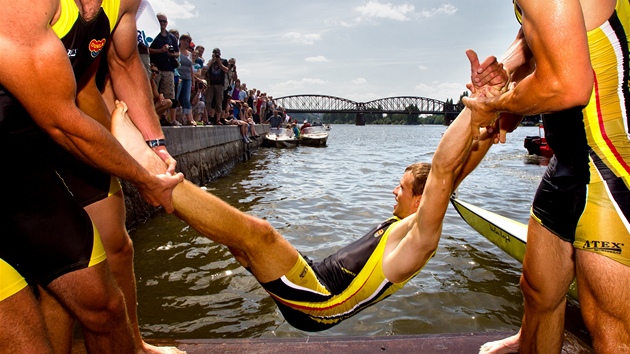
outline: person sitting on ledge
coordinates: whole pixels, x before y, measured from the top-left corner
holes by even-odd
[[[470,110],[465,109],[446,131],[435,153],[432,164],[420,163],[409,166],[393,192],[397,202],[392,217],[372,229],[362,238],[352,243],[320,262],[313,262],[301,254],[266,221],[240,211],[213,195],[185,180],[174,189],[172,197],[175,214],[209,239],[227,246],[238,262],[251,272],[276,303],[288,323],[298,329],[306,331],[321,331],[333,326],[393,294],[418,273],[435,253],[441,234],[443,220],[451,195],[461,180],[474,169],[492,144],[495,135],[484,131],[478,140],[472,139]],[[112,118],[112,132],[125,148],[143,166],[151,172],[163,172],[167,167],[147,146],[142,137],[126,114],[125,104],[117,102]]]

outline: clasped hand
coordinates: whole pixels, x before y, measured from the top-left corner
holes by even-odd
[[[485,127],[490,131],[501,113],[495,108],[500,96],[508,90],[509,80],[509,74],[497,60],[496,57],[489,57],[480,64],[477,55],[474,51],[469,49],[466,54],[471,64],[471,82],[466,86],[472,93],[471,97],[463,97],[462,100],[465,106],[471,110],[471,132],[474,139],[478,139],[480,132],[480,128]]]

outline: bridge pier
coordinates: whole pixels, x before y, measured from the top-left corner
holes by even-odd
[[[355,117],[355,125],[360,126],[364,126],[365,124],[365,118],[363,114],[364,113],[357,113]]]

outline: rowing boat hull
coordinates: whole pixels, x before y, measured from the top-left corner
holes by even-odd
[[[470,226],[487,239],[515,259],[522,263],[525,254],[527,241],[527,226],[524,224],[497,214],[478,207],[455,198],[451,198],[451,202],[460,215]],[[569,296],[576,300],[578,299],[575,280],[571,285],[568,292]]]

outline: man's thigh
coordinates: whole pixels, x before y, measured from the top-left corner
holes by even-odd
[[[563,240],[537,222],[531,217],[528,225],[527,248],[523,263],[523,276],[529,287],[538,292],[543,297],[543,301],[550,303],[555,302],[564,297],[570,284],[574,277],[574,261],[573,257],[574,251],[572,244]]]
[[[82,324],[92,324],[105,325],[96,317],[105,311],[109,313],[105,316],[124,316],[125,307],[122,293],[115,281],[108,266],[107,262],[102,262],[96,265],[66,274],[56,279],[47,286],[46,290],[53,294]]]
[[[583,317],[591,335],[595,341],[605,341],[609,343],[623,343],[630,346],[630,267],[596,253],[576,249],[576,258],[579,300]]]
[[[100,234],[102,242],[108,255],[113,251],[117,251],[123,249],[128,242],[130,242],[128,234],[126,231],[125,220],[126,216],[123,193],[121,189],[118,192],[108,197],[85,207],[85,208]]]
[[[25,287],[12,295],[0,301],[0,344],[0,352],[5,353],[16,353],[20,352],[39,353],[51,353],[52,351],[44,323],[36,301],[29,286]]]

